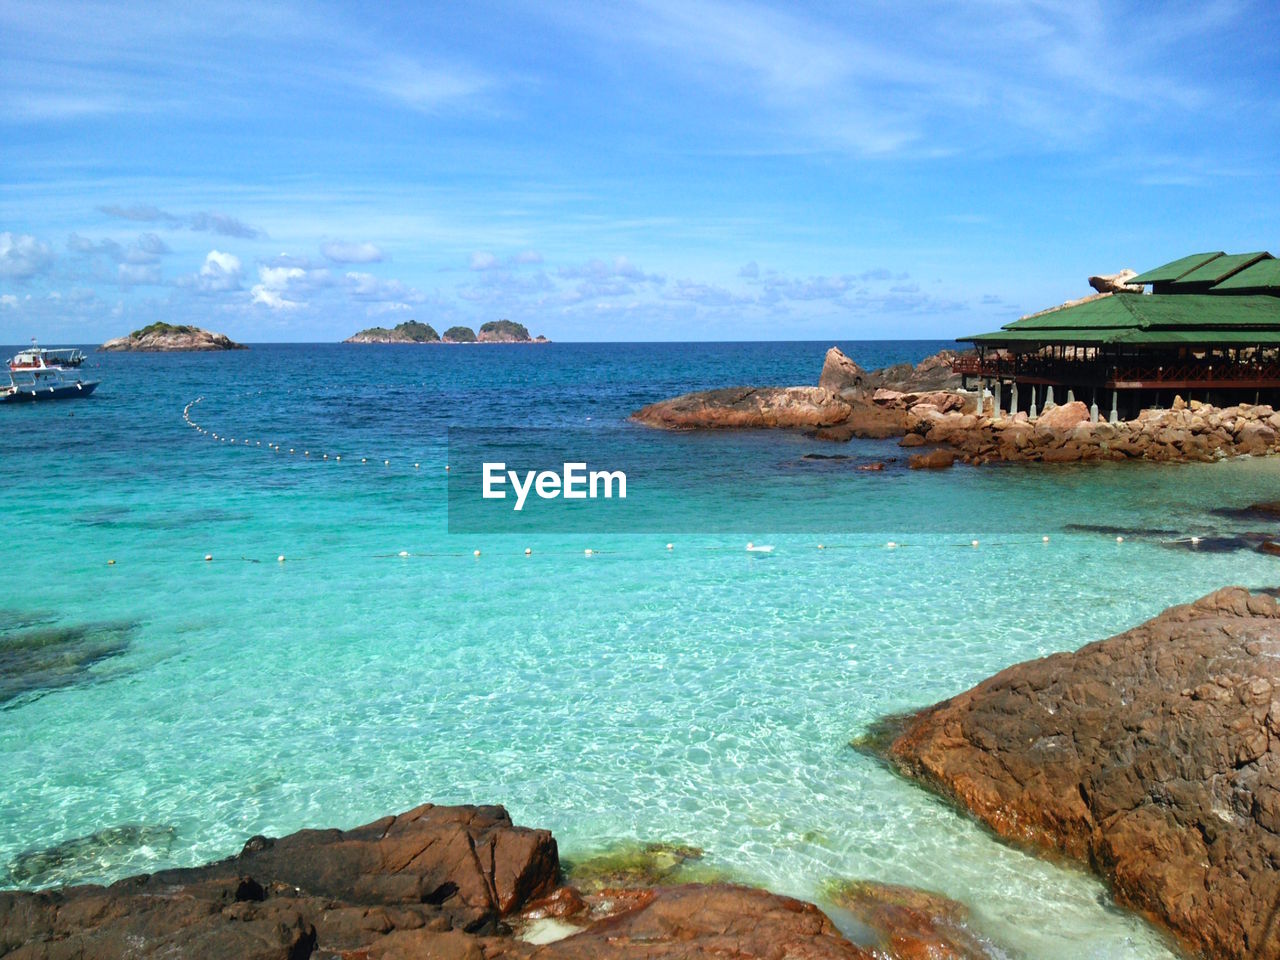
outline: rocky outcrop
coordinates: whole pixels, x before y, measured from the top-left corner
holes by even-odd
[[[1086,405],[1078,401],[1050,408],[1032,422],[1025,412],[998,418],[942,411],[931,404],[920,402],[907,409],[905,446],[922,442],[908,439],[917,435],[925,443],[946,446],[970,462],[1009,461],[1072,462],[1142,460],[1162,462],[1209,462],[1243,455],[1260,456],[1280,452],[1280,416],[1268,405],[1241,404],[1223,409],[1193,401],[1187,405],[1177,398],[1170,410],[1143,410],[1134,421],[1092,423]]]
[[[1006,954],[995,950],[972,929],[969,912],[964,905],[938,894],[898,885],[867,882],[840,885],[833,893],[832,900],[841,908],[854,916],[875,935],[874,948],[883,954],[903,960],[989,960]]]
[[[734,387],[688,394],[654,403],[632,414],[631,420],[652,426],[670,429],[739,427],[758,428],[821,428],[815,436],[820,439],[847,440],[856,437],[879,438],[903,435],[906,410],[923,395],[947,398],[942,402],[950,410],[964,407],[965,398],[944,391],[959,386],[960,377],[951,373],[951,361],[958,354],[946,350],[915,365],[905,364],[867,373],[835,346],[826,353],[818,387]],[[902,403],[885,402],[889,398],[906,397]]]
[[[839,394],[850,390],[856,395],[861,393],[866,372],[855,362],[845,355],[838,347],[832,346],[827,352],[818,382],[819,386]]]
[[[0,956],[10,960],[115,960],[122,957],[234,957],[249,960],[303,960],[308,957],[377,960],[746,960],[887,960],[971,955],[946,952],[950,945],[969,943],[959,906],[931,895],[868,884],[842,893],[843,904],[865,920],[884,945],[867,950],[847,940],[817,907],[786,897],[726,883],[692,884],[675,879],[702,852],[681,845],[655,844],[610,852],[584,869],[584,887],[563,885],[555,841],[548,832],[514,826],[503,807],[439,807],[427,805],[350,830],[305,830],[282,839],[251,838],[239,855],[207,866],[138,876],[105,887],[85,886],[34,892],[0,891]]]
[[[685,395],[650,405],[634,413],[630,419],[647,425],[667,429],[716,428],[809,428],[831,426],[845,422],[854,410],[850,404],[832,391],[821,387],[780,387],[774,388],[733,387]]]
[[[158,352],[230,350],[247,349],[244,345],[234,342],[224,334],[212,332],[189,325],[172,325],[165,323],[157,323],[133,332],[127,336],[109,340],[99,347],[99,351],[114,352]]]
[[[889,748],[889,758],[899,769],[956,801],[1004,838],[1086,862],[1110,882],[1117,900],[1164,924],[1196,952],[1232,960],[1274,960],[1280,956],[1280,610],[1272,597],[1228,587],[1189,605],[1175,607],[1129,631],[1083,649],[1013,666],[969,691],[910,718]]]
[[[1124,269],[1115,274],[1090,276],[1087,283],[1098,293],[1142,293],[1144,288],[1140,285],[1134,285],[1128,282],[1139,274],[1131,269]]]

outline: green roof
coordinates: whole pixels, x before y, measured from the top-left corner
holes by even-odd
[[[1217,258],[1224,256],[1222,251],[1190,255],[1163,265],[1131,279],[1125,282],[1134,285],[1142,285],[1155,283],[1171,282],[1180,278],[1194,270]]]
[[[1280,342],[1280,298],[1264,295],[1159,294],[1147,295],[1122,293],[1099,296],[1078,304],[1025,317],[1007,325],[1000,331],[960,339],[977,343],[1155,344],[1160,343],[1248,344]]]
[[[1264,251],[1259,252],[1219,256],[1173,281],[1173,285],[1177,286],[1194,283],[1218,283],[1244,268],[1261,260],[1270,258],[1270,254]]]
[[[1218,291],[1280,289],[1280,259],[1267,257],[1225,279],[1212,288],[1214,292]]]

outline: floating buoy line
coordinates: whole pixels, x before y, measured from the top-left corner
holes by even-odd
[[[1002,541],[980,541],[976,539],[945,544],[904,542],[891,540],[881,543],[828,543],[824,541],[783,549],[783,553],[792,554],[809,548],[819,551],[927,549],[934,552],[941,547],[974,549],[1003,548],[1019,548],[1031,545],[1025,538],[1016,538]],[[319,452],[316,456],[307,448],[287,447],[275,442],[232,437],[211,431],[193,418],[192,411],[205,397],[200,396],[184,405],[182,416],[185,424],[199,434],[220,443],[267,449],[279,454],[299,456],[305,460],[342,462],[342,455]],[[375,559],[405,560],[418,558],[469,557],[480,561],[486,554],[480,549],[459,549],[454,550],[413,552],[402,550],[392,553],[370,555]],[[579,550],[567,548],[539,550],[537,556],[562,556],[575,555],[587,558],[620,554],[624,551],[603,550],[591,547]],[[719,544],[695,544],[681,549],[705,553],[743,552],[744,547]],[[776,547],[746,542],[745,552],[753,558],[767,559],[772,557]],[[360,457],[359,464],[366,465],[381,459],[384,468],[392,465],[390,458]],[[278,565],[309,559],[278,554],[274,559]],[[655,547],[654,553],[674,553],[676,546],[673,541]],[[1164,542],[1197,544],[1202,540],[1198,535]],[[535,554],[531,547],[522,547],[514,553],[531,559]],[[210,552],[201,557],[203,562],[212,563],[216,559]],[[239,556],[238,561],[260,563],[261,559]],[[1038,542],[1044,546],[1050,543],[1051,537],[1043,534]],[[1114,536],[1116,545],[1125,544],[1125,536]],[[412,462],[412,470],[421,470],[421,462]],[[117,566],[117,559],[106,560],[108,566]],[[450,465],[444,465],[444,471],[449,473]]]
[[[341,455],[320,451],[314,453],[307,448],[288,447],[272,441],[254,440],[233,437],[213,431],[195,420],[192,415],[192,411],[205,397],[200,396],[184,405],[182,413],[184,424],[199,434],[217,442],[237,446],[250,446],[254,448],[264,448],[278,454],[297,455],[304,459],[325,462],[332,460],[337,463],[344,461]],[[383,467],[392,467],[391,458],[361,457],[359,461],[363,466],[380,459]],[[412,470],[421,470],[421,462],[412,462]],[[449,469],[447,464],[444,469],[447,473]]]

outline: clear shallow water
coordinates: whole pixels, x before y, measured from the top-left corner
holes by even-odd
[[[1108,903],[1103,888],[1085,874],[1011,851],[941,803],[847,747],[876,717],[949,697],[1012,662],[1082,645],[1226,583],[1277,584],[1276,559],[1248,552],[1215,554],[1163,547],[1158,537],[1066,533],[1072,522],[1205,534],[1240,526],[1209,511],[1276,497],[1280,464],[1270,461],[1164,467],[889,471],[872,487],[838,462],[799,474],[789,465],[806,452],[895,455],[892,443],[837,447],[782,435],[730,434],[703,442],[672,436],[666,529],[645,534],[468,536],[447,533],[444,466],[448,425],[574,428],[625,437],[627,412],[665,395],[737,382],[814,382],[827,343],[430,348],[261,346],[245,353],[183,356],[95,355],[104,384],[89,401],[0,409],[5,472],[0,521],[33,535],[4,559],[0,604],[10,622],[41,612],[55,624],[132,622],[126,653],[99,661],[74,685],[12,699],[0,714],[0,868],[25,851],[127,822],[175,828],[171,845],[113,851],[106,867],[67,865],[53,880],[99,880],[232,854],[250,834],[359,823],[423,802],[504,802],[517,821],[551,828],[568,854],[624,838],[680,840],[706,848],[707,862],[746,880],[814,899],[833,878],[868,878],[933,888],[969,903],[982,930],[1016,957],[1168,957],[1157,933]],[[771,535],[772,556],[747,555],[744,536],[689,533],[715,508],[761,517],[758,541],[789,519],[816,532]],[[938,344],[843,344],[865,366],[921,357]],[[726,479],[720,508],[683,487],[693,472]],[[183,426],[181,408],[199,395],[195,419],[240,444],[218,443]],[[973,524],[934,534],[920,518],[944,514]],[[852,503],[876,528],[852,533],[839,514]],[[296,448],[293,458],[255,446],[259,440]]]

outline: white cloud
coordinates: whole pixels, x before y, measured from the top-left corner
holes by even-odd
[[[204,263],[195,278],[196,286],[200,291],[207,293],[227,292],[241,289],[242,264],[239,258],[232,254],[213,249],[207,255]]]
[[[291,285],[296,281],[304,281],[309,272],[297,267],[272,267],[259,265],[258,270],[260,282],[251,288],[252,303],[261,304],[273,310],[294,310],[306,305],[305,301],[298,299],[292,299]]]
[[[0,277],[18,280],[26,280],[45,270],[53,263],[54,255],[49,247],[31,235],[14,233],[7,231],[0,233]]]
[[[11,308],[16,308],[19,299],[14,295],[10,294],[5,294],[0,296],[0,306]]]
[[[162,283],[159,266],[152,264],[134,264],[125,262],[118,265],[117,276],[119,283],[125,286],[158,285]]]
[[[344,264],[349,263],[366,263],[381,262],[384,258],[384,253],[377,245],[368,242],[360,243],[351,243],[340,241],[330,241],[322,244],[320,248],[323,256],[332,262]]]
[[[470,269],[478,271],[489,270],[495,268],[498,264],[497,258],[493,253],[485,251],[479,251],[472,253],[470,260]]]

